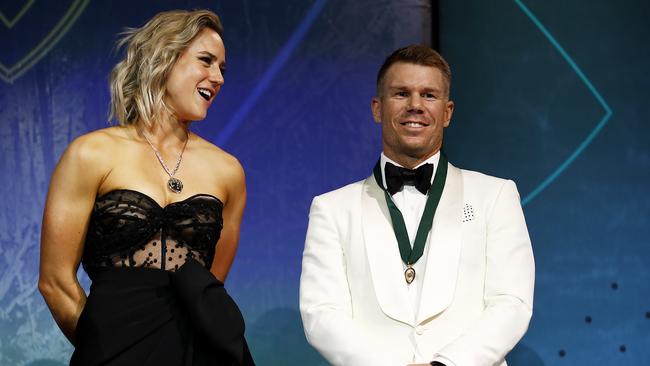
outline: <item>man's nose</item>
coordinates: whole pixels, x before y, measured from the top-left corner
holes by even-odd
[[[410,95],[408,107],[408,111],[414,113],[423,113],[421,96],[418,94]]]

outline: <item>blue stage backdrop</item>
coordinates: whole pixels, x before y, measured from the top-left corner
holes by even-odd
[[[301,255],[311,197],[367,176],[381,149],[379,126],[373,123],[369,110],[376,72],[387,53],[409,43],[431,43],[431,27],[439,26],[441,50],[453,68],[452,96],[457,109],[446,135],[445,150],[456,165],[516,180],[522,195],[537,262],[537,281],[534,316],[528,334],[507,360],[515,366],[611,364],[616,365],[650,365],[649,207],[650,165],[650,94],[649,5],[644,1],[528,1],[443,1],[433,21],[429,0],[130,1],[64,0],[54,2],[0,0],[0,170],[5,193],[0,202],[0,365],[66,365],[72,349],[56,327],[37,289],[40,223],[49,177],[66,144],[81,134],[107,125],[108,90],[106,77],[120,56],[112,52],[117,33],[127,26],[139,26],[159,11],[177,8],[211,8],[223,17],[228,65],[227,80],[206,119],[191,128],[238,157],[246,170],[249,194],[239,251],[226,285],[247,319],[247,337],[259,365],[323,365],[327,364],[306,344],[297,307]],[[79,273],[86,288],[89,280]]]

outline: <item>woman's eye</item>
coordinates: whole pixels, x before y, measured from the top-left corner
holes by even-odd
[[[211,63],[211,59],[208,57],[200,57],[199,59],[203,62],[209,65]]]

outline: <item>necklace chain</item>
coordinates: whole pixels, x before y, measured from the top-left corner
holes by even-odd
[[[189,130],[187,133],[187,137],[177,160],[176,165],[173,171],[170,170],[164,161],[160,153],[154,146],[143,131],[142,134],[154,152],[156,156],[163,168],[172,179],[180,167],[182,159],[183,154],[188,142],[189,138]]]

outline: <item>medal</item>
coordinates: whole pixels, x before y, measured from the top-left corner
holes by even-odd
[[[391,219],[391,221],[399,249],[401,260],[408,266],[404,272],[405,281],[409,285],[415,280],[416,272],[412,265],[418,261],[423,253],[427,237],[431,229],[436,209],[441,198],[445,183],[447,174],[448,163],[445,155],[441,153],[439,160],[439,165],[428,193],[427,199],[423,213],[419,223],[413,246],[411,247],[405,223],[402,214],[393,201],[389,192],[383,185],[380,163],[379,160],[373,170],[373,174],[378,186],[383,190]]]
[[[408,265],[407,268],[404,273],[405,279],[408,285],[409,283],[409,285],[414,281],[416,274],[415,269],[410,265]]]

